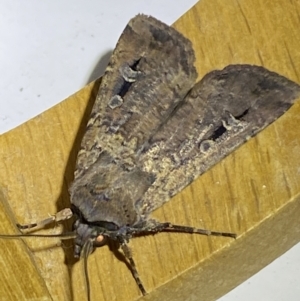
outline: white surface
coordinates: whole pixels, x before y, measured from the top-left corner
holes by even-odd
[[[168,24],[172,23],[194,4],[197,0],[130,0],[122,1],[112,0],[108,1],[98,0],[85,1],[81,0],[65,0],[61,1],[43,0],[14,0],[8,1],[0,0],[0,68],[1,72],[0,89],[0,133],[7,131],[44,111],[80,89],[88,82],[101,75],[108,60],[109,55],[128,20],[139,12],[152,15]],[[293,301],[300,300],[300,286],[298,285],[300,277],[300,243],[290,251],[253,277],[218,301],[252,300]]]

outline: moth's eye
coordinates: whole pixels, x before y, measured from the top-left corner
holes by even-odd
[[[102,235],[98,235],[94,241],[93,243],[94,247],[99,247],[103,246],[106,242],[106,237]]]

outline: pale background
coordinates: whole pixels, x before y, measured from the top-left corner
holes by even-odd
[[[194,4],[197,0],[130,0],[122,1],[112,0],[108,1],[100,0],[66,0],[62,1],[42,0],[12,0],[8,1],[0,0],[0,133],[4,133],[53,106],[78,90],[95,78],[101,76],[110,53],[128,20],[138,13],[150,14],[170,25]],[[288,252],[218,301],[233,301],[237,300],[250,301],[256,300],[289,301],[300,301],[300,243]]]

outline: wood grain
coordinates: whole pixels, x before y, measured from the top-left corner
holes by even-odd
[[[198,179],[168,203],[154,213],[154,217],[164,221],[235,232],[239,235],[236,241],[224,238],[211,238],[189,235],[167,233],[133,239],[131,244],[140,275],[149,293],[144,300],[215,300],[258,271],[300,241],[300,226],[298,222],[300,213],[300,177],[299,173],[300,149],[299,135],[300,107],[298,102],[292,109],[264,131]],[[12,216],[20,223],[34,222],[69,205],[68,187],[72,181],[76,155],[89,113],[93,103],[99,82],[94,82],[48,111],[0,137],[0,157],[1,219],[1,233],[17,233],[11,221]],[[176,22],[175,27],[192,40],[197,57],[197,67],[200,78],[209,71],[222,68],[229,64],[242,63],[262,65],[269,69],[300,83],[300,37],[298,33],[300,5],[299,1],[231,0],[202,0]],[[72,242],[61,242],[57,239],[34,239],[26,240],[27,247],[22,240],[9,241],[0,239],[0,272],[4,285],[0,286],[1,300],[84,300],[86,295],[84,286],[82,264],[73,259]],[[89,268],[93,300],[137,300],[140,293],[121,255],[110,251],[115,246],[106,246],[95,251],[89,258]],[[41,231],[43,233],[57,233],[62,229],[58,226]]]

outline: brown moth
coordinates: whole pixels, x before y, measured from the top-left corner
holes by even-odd
[[[70,189],[71,209],[65,209],[53,217],[36,224],[18,226],[22,229],[29,229],[42,226],[54,220],[59,221],[75,216],[74,231],[68,236],[75,239],[75,257],[82,256],[85,260],[85,271],[87,257],[95,247],[104,244],[108,238],[118,242],[130,264],[133,275],[142,293],[146,292],[138,273],[127,242],[134,236],[140,234],[167,231],[234,237],[233,233],[212,231],[186,226],[174,225],[168,222],[159,222],[148,217],[151,212],[161,206],[195,179],[250,138],[270,124],[289,109],[300,93],[299,85],[281,76],[262,67],[247,65],[230,65],[224,69],[211,72],[195,85],[197,74],[194,64],[195,58],[191,42],[173,28],[151,17],[138,15],[129,22],[121,35],[102,80],[99,92],[86,129],[78,155],[74,181]],[[5,236],[11,238],[17,236]]]

